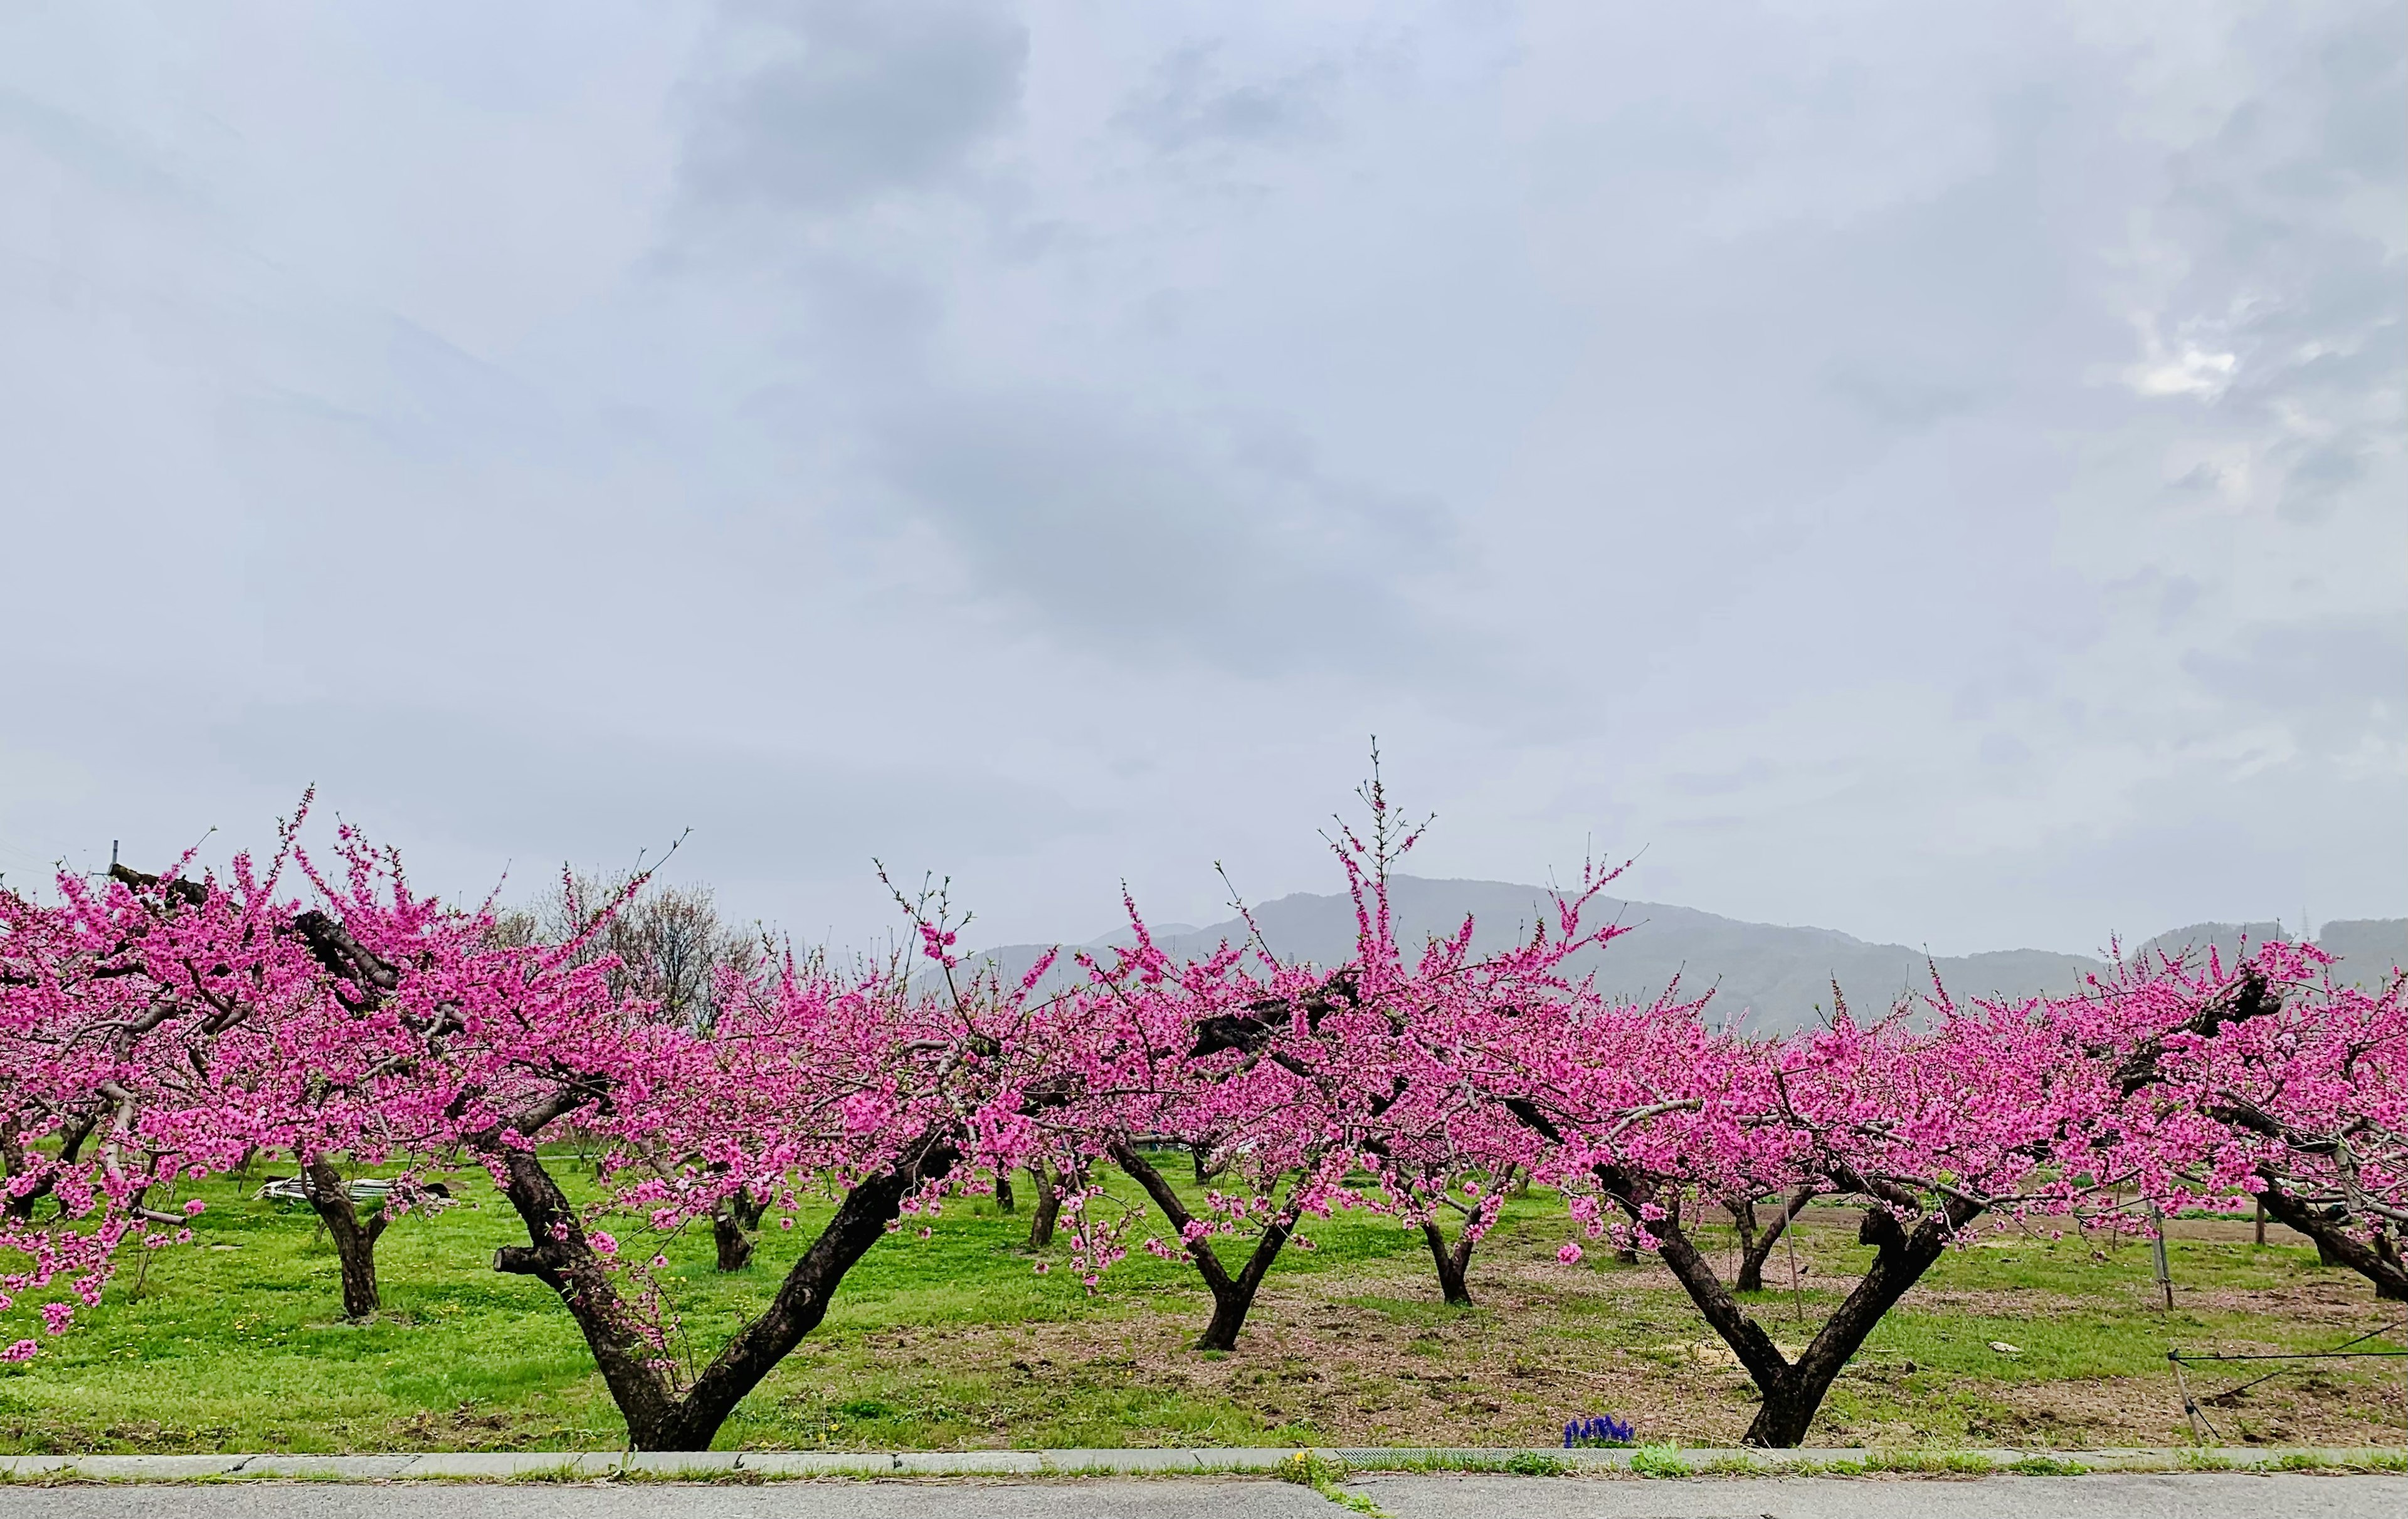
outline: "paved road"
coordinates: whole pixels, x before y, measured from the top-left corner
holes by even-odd
[[[0,1519],[1346,1519],[1346,1512],[1303,1487],[1263,1479],[1191,1478],[1066,1482],[791,1482],[747,1487],[671,1484],[565,1485],[244,1483],[240,1485],[0,1487]],[[2131,1475],[1969,1480],[1713,1479],[1674,1482],[1483,1476],[1367,1476],[1348,1485],[1398,1519],[2397,1519],[2408,1514],[2408,1478],[2297,1475]]]
[[[2081,1477],[1879,1480],[1791,1478],[1664,1481],[1368,1476],[1347,1484],[1400,1519],[2401,1519],[2408,1514],[2408,1478],[2188,1474],[2104,1474]]]

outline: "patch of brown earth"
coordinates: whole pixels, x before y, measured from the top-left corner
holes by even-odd
[[[2408,1433],[2408,1412],[2399,1382],[2377,1376],[2337,1377],[2312,1372],[2286,1372],[2219,1406],[2214,1396],[2259,1373],[2255,1369],[2227,1379],[2193,1367],[2187,1379],[2214,1437],[2231,1444],[2398,1445]],[[2171,1375],[2058,1382],[1986,1390],[2003,1412],[1971,1433],[2009,1445],[2083,1447],[2185,1443],[2191,1438],[2177,1379]]]
[[[1556,1263],[1553,1239],[1496,1241],[1474,1260],[1475,1311],[1443,1309],[1426,1264],[1408,1258],[1323,1273],[1271,1278],[1233,1355],[1209,1357],[1190,1349],[1208,1311],[1200,1291],[1087,1321],[946,1330],[882,1331],[870,1339],[881,1354],[977,1379],[983,1391],[957,1394],[995,1444],[1020,1443],[1050,1416],[1061,1385],[1159,1392],[1241,1411],[1266,1437],[1300,1430],[1327,1444],[1552,1445],[1568,1420],[1608,1412],[1635,1420],[1641,1439],[1705,1446],[1735,1444],[1756,1409],[1755,1391],[1659,1261],[1604,1268]],[[2018,1383],[1965,1377],[1939,1387],[1904,1360],[1867,1354],[1845,1372],[1813,1438],[1817,1441],[2085,1446],[2179,1443],[2189,1438],[2173,1374]],[[2354,1371],[2286,1373],[2207,1415],[2228,1440],[2356,1444],[2398,1442],[2408,1421],[2399,1377]],[[2335,1340],[2382,1323],[2380,1306],[2337,1273],[2253,1290],[2186,1294],[2183,1306],[2337,1329]],[[2032,1319],[2102,1311],[2101,1299],[2033,1288],[1915,1288],[1909,1304],[1919,1311]],[[1854,1235],[1816,1228],[1799,1245],[1809,1282],[1818,1255],[1837,1281]],[[1812,1328],[1788,1324],[1787,1303],[1771,1297],[1752,1306],[1776,1339],[1802,1342]],[[2101,1285],[2119,1313],[2145,1309],[2128,1280]],[[2192,1370],[2192,1391],[2202,1396],[2242,1380]],[[1130,1440],[1154,1439],[1138,1419],[1127,1426]]]

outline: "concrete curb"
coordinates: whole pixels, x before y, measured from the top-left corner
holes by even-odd
[[[1005,1476],[1036,1478],[1126,1474],[1266,1474],[1302,1454],[1362,1473],[1427,1469],[1520,1470],[1532,1474],[1628,1474],[1643,1455],[1641,1475],[1946,1475],[2092,1472],[2408,1468],[2408,1450],[2295,1447],[2227,1449],[2146,1448],[2081,1451],[1818,1448],[1789,1450],[1698,1449],[1416,1448],[1338,1448],[1079,1449],[896,1453],[437,1453],[421,1455],[0,1455],[0,1482],[193,1483],[232,1480],[562,1482]]]

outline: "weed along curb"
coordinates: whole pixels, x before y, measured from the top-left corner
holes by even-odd
[[[2065,1476],[2112,1472],[2253,1471],[2408,1472],[2408,1449],[2305,1448],[1928,1451],[1853,1448],[1752,1450],[1646,1447],[1632,1449],[1474,1448],[1227,1448],[864,1453],[474,1453],[347,1455],[35,1455],[0,1456],[0,1483],[215,1483],[230,1481],[588,1483],[620,1481],[751,1483],[774,1480],[1015,1477],[1041,1480],[1103,1476],[1259,1475],[1325,1486],[1354,1473],[1452,1471],[1673,1480],[1769,1475],[1855,1477]]]

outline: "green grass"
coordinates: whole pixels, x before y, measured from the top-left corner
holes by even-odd
[[[2089,1469],[2081,1463],[2058,1458],[2042,1456],[2026,1458],[2008,1464],[2005,1469],[2018,1475],[2047,1476],[2075,1476],[2086,1474]]]
[[[1348,1492],[1340,1485],[1351,1473],[1346,1464],[1313,1452],[1301,1451],[1279,1464],[1273,1472],[1280,1480],[1310,1487],[1324,1498],[1346,1509],[1377,1519],[1387,1519],[1386,1512],[1366,1496]]]
[[[952,1202],[926,1240],[908,1227],[877,1245],[845,1282],[826,1322],[727,1421],[721,1447],[843,1450],[1160,1445],[1550,1445],[1566,1418],[1609,1411],[1640,1420],[1647,1462],[1679,1462],[1661,1443],[1730,1444],[1753,1409],[1745,1380],[1695,1354],[1710,1333],[1658,1268],[1553,1264],[1567,1229],[1549,1198],[1515,1198],[1472,1264],[1477,1309],[1438,1302],[1421,1240],[1372,1216],[1307,1221],[1315,1250],[1285,1253],[1235,1355],[1203,1356],[1187,1349],[1210,1307],[1191,1269],[1134,1250],[1090,1296],[1053,1248],[1046,1276],[1025,1247],[1025,1215],[996,1216],[989,1200]],[[398,1222],[379,1247],[386,1311],[365,1326],[340,1322],[336,1261],[310,1215],[251,1202],[232,1181],[204,1182],[197,1243],[129,1263],[98,1310],[25,1365],[0,1366],[0,1452],[619,1449],[624,1431],[573,1323],[544,1286],[490,1270],[493,1249],[524,1235],[481,1172],[454,1177],[462,1203],[439,1218]],[[1814,1442],[1910,1445],[2184,1442],[2187,1435],[2167,1377],[2167,1343],[2313,1349],[2357,1332],[2324,1311],[2203,1306],[2208,1294],[2262,1294],[2357,1280],[2316,1268],[2307,1250],[2178,1239],[2172,1249],[2182,1305],[2171,1317],[2151,1309],[2145,1249],[2126,1246],[2101,1260],[2074,1240],[1952,1254],[1888,1321],[1833,1391]],[[824,1212],[767,1231],[751,1269],[722,1276],[699,1229],[666,1243],[667,1281],[683,1313],[680,1354],[698,1364],[766,1300]],[[2399,1439],[2397,1361],[2329,1364],[2285,1419],[2321,1418],[2342,1444]],[[1765,1293],[1751,1307],[1778,1340],[1802,1343],[1794,1303],[1815,1321],[1870,1254],[1828,1219],[1800,1231],[1805,1288]],[[2156,1424],[2074,1440],[2033,1413],[2086,1390],[2103,1406],[2147,1406]],[[7,1315],[5,1338],[30,1333],[31,1301]]]
[[[1631,1470],[1638,1476],[1655,1478],[1673,1478],[1692,1475],[1695,1469],[1680,1456],[1675,1447],[1669,1445],[1643,1445],[1635,1450],[1631,1458]]]
[[[377,1253],[385,1311],[363,1326],[340,1321],[337,1263],[310,1214],[248,1200],[243,1183],[215,1180],[185,1192],[208,1201],[194,1244],[128,1263],[103,1303],[28,1365],[0,1367],[0,1451],[617,1448],[624,1431],[575,1325],[539,1283],[490,1270],[494,1247],[525,1239],[516,1217],[480,1172],[451,1175],[463,1204],[434,1219],[406,1218],[386,1232]],[[985,1199],[952,1202],[929,1239],[900,1230],[849,1275],[822,1329],[729,1422],[722,1445],[861,1449],[981,1444],[1001,1411],[1028,1445],[1308,1443],[1314,1430],[1270,1426],[1230,1403],[1130,1384],[1114,1357],[965,1368],[932,1386],[910,1347],[940,1332],[1172,1314],[1202,1324],[1205,1305],[1189,1268],[1134,1251],[1093,1297],[1066,1269],[1037,1275],[1034,1261],[1066,1253],[1025,1251],[1026,1213],[1001,1217]],[[755,1265],[732,1277],[714,1270],[709,1237],[697,1227],[663,1246],[682,1329],[675,1347],[698,1365],[767,1302],[783,1270],[824,1219],[824,1207],[764,1234]],[[1315,1249],[1284,1254],[1283,1274],[1334,1272],[1422,1248],[1418,1238],[1349,1219],[1334,1230],[1307,1222]],[[30,1299],[12,1317],[12,1334],[33,1334]],[[571,1162],[564,1156],[553,1169],[574,1190]],[[835,1377],[794,1377],[807,1366]]]
[[[1985,1475],[1996,1469],[1994,1462],[1987,1455],[1965,1453],[1907,1452],[1876,1452],[1863,1464],[1869,1471],[1897,1474],[1942,1475]]]

